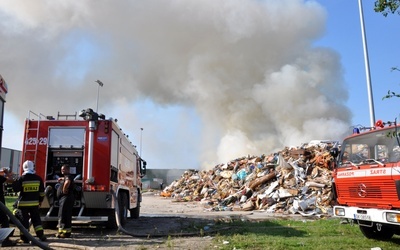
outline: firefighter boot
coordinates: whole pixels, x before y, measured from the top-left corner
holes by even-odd
[[[47,238],[44,234],[44,230],[42,229],[38,230],[36,232],[37,237],[42,241],[46,241],[47,239]]]
[[[71,237],[71,233],[59,233],[55,235],[57,236],[55,237],[60,238],[70,238]]]

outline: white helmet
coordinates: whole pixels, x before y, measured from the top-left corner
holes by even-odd
[[[23,163],[23,168],[24,172],[30,172],[34,173],[35,172],[34,167],[34,163],[31,161],[28,160]]]

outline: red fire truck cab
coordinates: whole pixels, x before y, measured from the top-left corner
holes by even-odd
[[[384,123],[380,119],[373,128],[364,128],[364,132],[359,128],[355,128],[352,135],[344,139],[340,150],[331,154],[338,159],[334,173],[334,181],[336,193],[336,200],[338,205],[334,206],[334,216],[348,220],[359,225],[361,232],[368,238],[378,239],[382,240],[389,239],[395,234],[400,234],[400,126],[393,122]]]
[[[139,155],[135,147],[119,127],[114,119],[105,119],[104,115],[94,112],[91,108],[81,111],[79,115],[59,115],[55,118],[30,112],[25,124],[24,144],[22,153],[21,166],[24,161],[29,160],[34,161],[36,173],[44,179],[46,196],[40,208],[44,227],[54,227],[58,219],[58,200],[56,196],[56,191],[59,187],[58,179],[61,174],[60,169],[63,164],[69,164],[71,174],[75,175],[75,203],[73,207],[73,222],[105,223],[108,227],[115,228],[117,219],[114,215],[119,213],[119,222],[123,225],[128,217],[139,218],[142,186],[141,179],[146,173],[146,163]],[[115,207],[120,208],[116,213]]]

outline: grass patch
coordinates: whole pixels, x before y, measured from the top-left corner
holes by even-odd
[[[11,211],[13,211],[12,205],[13,205],[15,201],[18,197],[19,196],[5,196],[5,200],[6,204],[5,204],[7,208]]]
[[[374,247],[379,247],[382,249],[399,249],[400,245],[400,237],[395,236],[389,241],[381,241],[371,240],[364,237],[356,225],[344,224],[340,224],[340,220],[336,219],[306,220],[287,220],[278,219],[274,220],[259,222],[247,222],[237,221],[230,223],[230,229],[219,232],[215,239],[220,249],[272,249],[276,250],[297,249],[327,249],[370,249]]]

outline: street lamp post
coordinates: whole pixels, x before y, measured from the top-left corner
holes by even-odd
[[[143,128],[139,128],[141,129],[140,142],[140,157],[142,157],[142,136]]]
[[[370,119],[370,126],[373,127],[375,126],[375,117],[374,106],[372,88],[370,77],[370,71],[368,53],[367,45],[365,28],[364,24],[363,11],[362,4],[362,0],[358,0],[359,6],[360,19],[361,25],[361,29],[363,41],[364,57],[365,63],[366,77],[367,83],[368,99],[369,103]]]
[[[103,87],[104,84],[99,80],[98,80],[94,82],[98,83],[98,87],[97,100],[96,108],[96,112],[98,112],[99,97],[100,86],[101,87]]]
[[[2,146],[3,122],[4,112],[4,105],[6,101],[6,95],[8,91],[8,88],[6,83],[0,74],[0,150]],[[1,157],[1,149],[0,151],[0,159]]]

